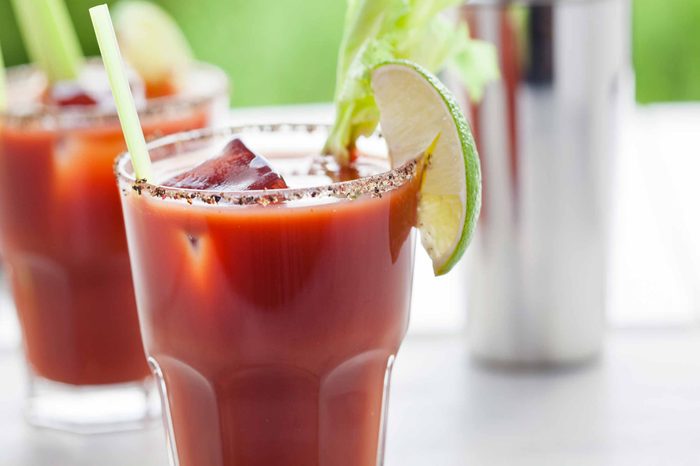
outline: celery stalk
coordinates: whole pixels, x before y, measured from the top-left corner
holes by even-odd
[[[0,48],[0,112],[5,110],[7,106],[7,102],[6,75],[3,57],[1,46]]]
[[[35,16],[36,5],[35,0],[12,0],[13,7],[18,23],[19,29],[30,59],[38,68],[48,73],[49,66],[46,54],[43,49],[41,28]]]
[[[74,79],[78,76],[84,60],[82,52],[66,6],[63,0],[13,0],[13,6],[16,12],[21,32],[32,62],[45,73],[49,82]]]
[[[378,126],[379,114],[370,85],[370,71],[382,62],[397,59],[406,59],[416,62],[436,74],[447,67],[454,69],[468,89],[472,97],[479,98],[486,84],[499,77],[496,50],[492,45],[470,39],[466,25],[448,21],[440,15],[444,9],[462,4],[464,0],[348,0],[345,28],[340,48],[335,96],[336,119],[323,151],[332,154],[341,165],[347,165],[350,161],[350,153],[358,137],[371,134]]]

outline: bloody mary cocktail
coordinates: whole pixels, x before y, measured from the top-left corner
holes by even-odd
[[[31,67],[9,69],[10,106],[0,117],[0,245],[9,273],[23,334],[25,353],[33,376],[32,386],[35,391],[47,386],[66,391],[80,387],[84,395],[86,386],[104,388],[119,384],[143,384],[149,374],[139,332],[130,268],[118,193],[114,186],[113,159],[125,146],[115,110],[101,105],[59,105],[45,102],[46,86],[42,74]],[[208,126],[218,106],[228,103],[226,77],[217,69],[208,65],[193,65],[180,92],[172,96],[148,100],[141,109],[143,128],[148,137]],[[60,419],[45,419],[61,413],[33,412],[30,405],[30,419],[37,423],[77,430],[90,430],[87,424],[103,422],[92,416],[76,420],[69,411]],[[112,403],[101,403],[103,409]]]
[[[178,466],[377,466],[383,457],[383,432],[390,370],[408,324],[414,246],[413,233],[418,185],[416,161],[388,172],[387,160],[362,155],[348,171],[317,164],[327,128],[299,125],[234,128],[199,131],[165,138],[150,145],[155,184],[136,183],[127,154],[120,158],[117,168],[143,338],[149,360],[160,381],[173,457]],[[187,176],[175,176],[195,166],[225,147],[235,147],[237,137],[254,153],[266,156],[291,188],[248,191],[208,190],[206,184],[215,181],[220,188],[236,163],[211,163]],[[245,161],[272,184],[280,182],[259,160]],[[168,187],[167,180],[199,184],[200,190]],[[251,175],[242,169],[239,178]]]

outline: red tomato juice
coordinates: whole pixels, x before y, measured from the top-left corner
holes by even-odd
[[[116,116],[91,119],[72,108],[75,120],[63,113],[63,108],[39,110],[43,115],[20,117],[4,116],[0,121],[0,246],[5,265],[8,270],[21,326],[26,357],[33,373],[51,381],[74,385],[103,385],[141,380],[149,375],[140,335],[122,215],[113,172],[114,158],[126,148]],[[144,119],[145,134],[151,136],[204,127],[210,120],[210,104],[203,104],[175,113],[163,110]]]
[[[122,200],[146,351],[164,386],[171,439],[180,466],[376,466],[381,455],[384,408],[390,368],[407,328],[413,263],[413,236],[418,180],[412,175],[405,183],[377,195],[325,202],[282,202],[263,205],[206,204],[172,199],[145,190],[139,194],[122,178]]]

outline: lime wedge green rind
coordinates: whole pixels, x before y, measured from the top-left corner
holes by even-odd
[[[424,171],[419,202],[418,221],[422,242],[431,257],[436,275],[443,275],[450,271],[460,259],[470,242],[474,232],[481,208],[481,176],[479,158],[470,127],[454,97],[438,79],[428,71],[415,63],[403,59],[383,63],[374,68],[372,83],[381,114],[382,128],[391,152],[392,164],[397,165],[415,157],[427,149],[437,134],[441,132],[442,146],[433,154]],[[402,71],[403,79],[413,79],[421,92],[427,90],[422,96],[401,94],[400,83],[394,83],[383,92],[381,86],[382,72],[385,79],[397,70]],[[406,110],[419,112],[426,108],[419,105],[441,105],[443,110],[431,108],[433,116],[440,116],[439,122],[422,121],[420,113],[414,118],[406,114]],[[414,138],[412,142],[401,141],[402,134]],[[445,150],[458,151],[462,154],[443,153]],[[457,186],[440,186],[443,181]],[[454,147],[449,145],[449,141],[455,141]],[[459,175],[459,171],[463,172],[463,179]]]
[[[460,137],[464,154],[467,183],[467,211],[461,237],[457,246],[449,259],[436,271],[436,275],[443,275],[450,271],[461,258],[471,242],[480,213],[482,201],[482,186],[480,160],[471,129],[462,111],[451,92],[432,74],[419,68],[419,72],[435,86],[449,109]]]

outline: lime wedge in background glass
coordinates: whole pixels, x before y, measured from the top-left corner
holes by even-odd
[[[454,97],[436,77],[415,63],[404,61],[394,61],[380,65],[373,70],[371,80],[374,96],[380,112],[381,130],[388,144],[392,165],[397,166],[425,152],[426,161],[419,197],[418,222],[422,243],[432,260],[435,275],[446,274],[460,259],[471,239],[481,207],[481,180],[479,158],[470,128]]]
[[[155,4],[139,0],[126,0],[115,3],[114,9],[114,25],[123,57],[130,64],[146,83],[150,95],[166,94],[176,89],[192,60],[192,52],[184,35],[174,20],[163,10]]]

